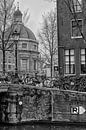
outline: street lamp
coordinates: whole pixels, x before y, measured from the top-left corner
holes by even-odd
[[[15,77],[18,77],[18,72],[17,59],[18,61],[17,52],[17,45],[19,37],[19,32],[16,31],[18,30],[15,30],[12,35],[14,39],[15,45]]]
[[[21,118],[22,111],[22,107],[23,103],[20,99],[19,104],[19,112],[20,116],[19,121],[21,121],[21,120],[22,116]]]
[[[17,116],[20,122],[22,118],[21,116],[23,107],[22,95],[18,95],[17,93],[16,98],[16,118]]]

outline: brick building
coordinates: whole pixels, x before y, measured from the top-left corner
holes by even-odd
[[[65,76],[66,75],[85,75],[86,73],[86,40],[86,1],[84,0],[58,0],[57,7],[57,12],[58,24],[57,22],[58,28],[58,48],[59,58],[58,56],[59,62],[59,73]]]

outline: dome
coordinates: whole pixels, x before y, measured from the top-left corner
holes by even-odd
[[[14,25],[8,28],[5,36],[7,40],[7,36],[8,38],[11,34],[12,35],[13,32],[15,32],[15,29],[19,34],[20,32],[20,37],[19,35],[20,38],[29,39],[35,41],[36,41],[36,38],[34,34],[30,29],[26,27],[22,24],[17,24],[19,25],[13,24]]]
[[[30,29],[26,27],[22,24],[20,26],[20,38],[24,38],[34,40],[36,40],[36,38],[34,34]]]
[[[7,31],[6,36],[8,37],[10,33],[11,31],[11,33],[15,31],[15,30],[20,33],[20,38],[22,38],[26,39],[24,38],[32,40],[36,40],[36,38],[34,34],[29,28],[25,27],[23,23],[22,22],[22,14],[20,10],[19,9],[18,7],[17,9],[14,13],[14,22],[12,26],[13,27],[10,27]],[[13,29],[12,30],[12,28],[13,28]]]
[[[15,22],[22,22],[22,14],[20,10],[19,11],[19,6],[16,11],[15,11],[13,15],[14,21]]]

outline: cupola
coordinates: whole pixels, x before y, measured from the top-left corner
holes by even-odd
[[[19,1],[17,4],[17,9],[14,13],[13,15],[14,19],[14,22],[22,22],[22,14],[20,10],[19,9]]]

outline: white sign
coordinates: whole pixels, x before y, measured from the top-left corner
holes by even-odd
[[[82,114],[86,112],[84,111],[86,111],[84,107],[80,106],[79,107],[79,114]]]
[[[79,110],[79,108],[75,106],[76,107],[72,107],[71,109],[71,113],[74,114],[78,114]]]
[[[72,107],[71,108],[71,114],[84,114],[86,110],[85,109],[83,106],[77,106],[79,107],[74,106]]]

